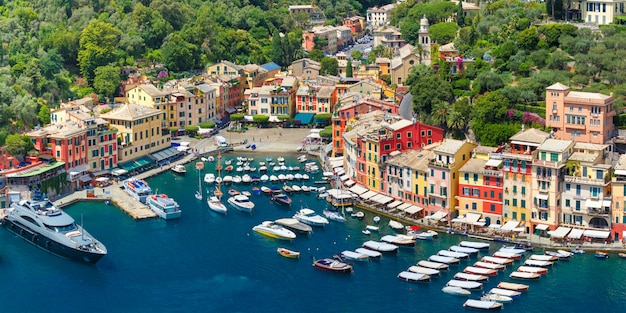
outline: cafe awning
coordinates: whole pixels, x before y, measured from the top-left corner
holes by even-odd
[[[391,209],[395,208],[404,202],[397,200],[392,202],[388,204],[387,203],[387,208]]]
[[[158,162],[167,159],[180,153],[176,147],[170,147],[151,154],[155,161]]]
[[[377,195],[378,195],[378,193],[371,190],[359,195],[362,199],[367,200]]]
[[[360,195],[368,191],[370,189],[361,186],[359,185],[353,185],[349,190],[354,193],[358,195]]]
[[[378,203],[383,205],[392,201],[394,199],[390,197],[385,195],[380,194],[376,196],[370,199],[370,200]]]
[[[582,236],[584,232],[584,230],[582,229],[577,229],[575,228],[571,230],[567,237],[571,239],[580,239]]]
[[[429,216],[428,215],[428,219],[435,220],[439,221],[440,220],[447,216],[447,212],[441,211],[439,211],[435,213]]]
[[[351,187],[356,183],[352,180],[350,179],[346,181],[345,180],[344,185],[348,187]]]
[[[544,200],[548,200],[549,195],[546,193],[538,193],[536,196],[537,199]]]
[[[588,237],[600,239],[605,239],[609,237],[610,233],[609,231],[588,230],[585,230],[583,234],[586,237]]]
[[[349,179],[349,175],[345,174],[339,177],[339,178],[342,182],[347,180]]]
[[[510,220],[500,228],[501,231],[510,232],[518,226],[519,222],[516,220]]]
[[[301,124],[305,125],[310,124],[313,119],[314,115],[314,113],[297,113],[294,117],[294,121],[300,121]]]
[[[406,213],[410,215],[415,214],[423,210],[423,208],[413,205],[412,205],[404,210]]]
[[[548,232],[551,236],[553,238],[559,239],[565,237],[571,230],[571,228],[560,226],[562,227],[558,227],[556,230],[549,232]]]
[[[544,224],[538,224],[535,229],[540,230],[546,230],[550,227],[548,225]]]
[[[602,202],[598,200],[586,199],[586,204],[587,208],[593,208],[600,209],[602,206]]]
[[[413,204],[408,203],[404,203],[398,206],[397,207],[398,210],[402,210],[403,211],[407,208],[408,208]]]

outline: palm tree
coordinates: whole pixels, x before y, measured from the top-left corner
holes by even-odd
[[[420,63],[422,63],[423,58],[425,51],[425,50],[422,44],[417,42],[413,49],[413,53],[414,53],[418,56],[419,62]]]
[[[447,127],[447,122],[448,116],[450,112],[450,104],[445,101],[438,101],[433,104],[431,115],[431,119],[434,124],[442,126],[445,130]]]

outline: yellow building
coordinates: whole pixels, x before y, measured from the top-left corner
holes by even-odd
[[[158,88],[151,84],[142,84],[136,86],[128,91],[126,95],[127,103],[132,103],[151,108],[165,111],[167,108],[167,104],[166,93]]]
[[[139,105],[131,104],[125,104],[114,110],[99,116],[103,119],[109,122],[110,126],[117,129],[118,153],[119,162],[135,159],[161,150],[170,146],[170,139],[169,132],[166,126],[164,114],[162,111]]]
[[[366,187],[372,190],[380,190],[381,188],[382,173],[379,165],[381,161],[379,158],[380,145],[378,139],[372,136],[364,135],[362,138],[363,142],[362,146],[365,157],[365,165],[367,176],[367,183]]]
[[[624,205],[626,204],[626,154],[622,154],[614,169],[612,177],[611,188],[613,197],[612,202],[611,214],[612,220],[611,226],[613,233],[613,239],[620,239],[624,242],[625,238],[624,234],[626,230],[626,217]]]

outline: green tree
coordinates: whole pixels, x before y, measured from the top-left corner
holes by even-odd
[[[47,105],[43,104],[40,109],[38,115],[39,121],[41,126],[44,126],[50,124],[50,110]]]
[[[433,42],[444,44],[451,42],[456,36],[457,31],[459,27],[453,22],[441,22],[443,23],[438,23],[429,27],[429,35]]]
[[[536,46],[539,41],[539,35],[536,28],[535,27],[531,27],[524,30],[518,33],[517,38],[519,45],[523,48],[528,50],[532,50],[536,48]]]
[[[188,42],[182,37],[180,33],[171,33],[165,40],[161,48],[163,61],[167,68],[175,72],[179,72],[191,69],[197,65],[196,58],[196,46]]]
[[[362,60],[363,56],[363,52],[360,50],[352,50],[350,54],[350,57],[353,59],[358,60]]]
[[[345,76],[348,78],[352,78],[353,77],[353,73],[352,62],[350,58],[348,58],[346,66],[346,72]]]
[[[454,97],[453,89],[450,83],[439,76],[435,70],[424,65],[420,64],[421,65],[414,66],[406,81],[407,85],[410,85],[410,91],[413,96],[413,108],[419,117],[426,117],[430,116],[434,104],[440,101],[450,102]]]
[[[78,61],[82,74],[89,82],[93,81],[95,69],[100,66],[104,66],[116,60],[116,53],[121,31],[110,23],[98,20],[94,20],[82,31],[79,42],[80,48],[78,55]]]
[[[106,66],[101,66],[97,68],[94,73],[95,77],[94,78],[93,86],[96,91],[106,97],[114,97],[117,89],[121,81],[121,72],[120,67],[112,65],[108,65]]]
[[[12,156],[16,157],[21,160],[22,160],[26,152],[32,149],[32,144],[29,137],[18,134],[11,134],[6,137],[5,144],[6,148]]]
[[[329,57],[324,57],[320,63],[320,75],[331,75],[336,76],[338,73],[338,63],[337,59]]]
[[[268,115],[256,114],[257,115],[253,115],[253,122],[258,123],[263,123],[263,124],[268,122],[269,121],[269,117]]]
[[[457,5],[456,12],[456,22],[459,28],[461,28],[465,26],[465,20],[463,8],[462,3],[464,2],[461,0],[459,0]]]
[[[323,52],[321,50],[317,49],[313,49],[308,53],[307,57],[312,60],[319,62],[324,58]]]
[[[278,30],[275,30],[272,36],[271,47],[271,52],[270,59],[278,64],[282,66],[286,66],[290,64],[286,64],[285,59],[283,48],[283,42],[281,38],[280,34]]]
[[[488,72],[483,72],[478,75],[475,83],[478,89],[478,93],[484,93],[490,91],[494,91],[504,87],[504,82],[501,76],[491,71],[486,71]]]

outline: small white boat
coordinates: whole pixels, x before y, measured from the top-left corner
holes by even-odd
[[[300,186],[296,185],[293,185],[292,188],[293,191],[296,192],[300,192],[302,190]]]
[[[461,241],[458,246],[465,247],[473,248],[478,249],[488,249],[490,246],[490,244],[488,243],[477,242],[471,241]]]
[[[319,215],[313,210],[307,208],[303,208],[297,212],[293,217],[299,221],[299,222],[314,226],[324,227],[324,226],[329,224],[329,220]]]
[[[330,195],[327,193],[321,193],[316,196],[319,199],[325,199]]]
[[[375,216],[374,218],[373,216],[373,221],[374,223],[378,223],[380,222],[380,218],[379,216]]]
[[[492,288],[489,292],[489,293],[502,295],[507,296],[513,298],[519,297],[521,294],[521,292],[517,291],[510,290],[506,289],[498,288]]]
[[[458,280],[472,281],[483,282],[488,280],[488,276],[459,272],[454,275],[454,278]]]
[[[363,243],[363,247],[380,252],[387,253],[396,253],[399,247],[397,245],[381,242],[373,241],[371,240]]]
[[[542,275],[535,273],[523,272],[515,271],[510,274],[509,277],[515,279],[536,279],[540,277]]]
[[[346,259],[356,261],[366,262],[369,261],[369,257],[367,255],[352,251],[346,250],[342,252],[341,251],[341,256]]]
[[[350,213],[354,212],[353,211],[353,208],[351,207],[347,207],[346,209],[345,207],[345,212]]]
[[[342,223],[345,223],[346,221],[345,217],[340,213],[336,211],[326,210],[327,209],[323,210],[323,214],[327,219]]]
[[[459,259],[450,257],[435,255],[433,255],[428,258],[429,262],[430,261],[441,263],[450,264],[454,264],[459,263]]]
[[[437,254],[441,256],[451,257],[459,259],[464,258],[468,258],[469,256],[469,254],[460,252],[456,252],[447,250],[440,250]]]
[[[540,274],[547,274],[548,270],[546,268],[531,266],[521,266],[516,270],[519,272],[524,272]]]
[[[524,265],[542,267],[546,267],[551,266],[555,263],[548,261],[540,261],[529,259],[531,260],[526,260],[524,263]]]
[[[246,174],[244,174],[241,178],[241,182],[244,183],[251,183],[252,179],[250,175]]]
[[[457,280],[454,279],[449,281],[446,285],[447,286],[458,287],[471,290],[474,289],[481,289],[483,285],[482,283],[473,281],[469,281]]]
[[[246,196],[240,194],[235,196],[231,197],[226,201],[237,209],[241,211],[252,213],[254,206],[255,206],[253,202]]]
[[[409,234],[413,236],[417,239],[424,240],[430,240],[434,239],[435,235],[432,233],[428,231],[424,232],[414,232]]]
[[[365,218],[364,217],[364,213],[362,211],[358,211],[358,212],[352,214],[351,216],[355,217],[359,219]]]
[[[525,255],[526,254],[526,250],[524,249],[511,248],[505,247],[503,247],[499,249],[500,252],[504,252],[516,254]]]
[[[179,165],[175,165],[172,169],[175,173],[181,174],[185,174],[186,173],[186,169],[184,165],[178,164]]]
[[[262,176],[261,174],[260,181],[263,182],[267,182],[269,180],[269,176],[265,174],[263,174]]]
[[[481,261],[489,263],[493,263],[503,265],[508,265],[513,263],[513,259],[501,258],[489,256],[486,256],[482,258]]]
[[[503,304],[498,302],[492,301],[485,301],[479,300],[469,299],[462,305],[466,308],[476,309],[481,310],[501,310],[503,305]]]
[[[297,157],[297,160],[301,163],[303,163],[307,161],[307,156],[305,155],[301,155]]]
[[[441,270],[446,270],[448,269],[448,265],[446,264],[435,262],[423,260],[417,263],[418,266],[434,269]]]
[[[501,303],[509,303],[513,301],[513,298],[507,296],[496,294],[486,294],[482,296],[480,300],[483,301],[493,301]]]
[[[211,184],[215,183],[216,175],[212,173],[206,173],[204,177],[204,182]]]
[[[402,231],[404,228],[404,226],[400,223],[394,220],[389,220],[388,224],[390,228],[391,228],[397,231]]]
[[[232,182],[238,184],[242,182],[242,177],[238,175],[237,175],[233,177]]]
[[[443,288],[442,287],[442,292],[453,295],[462,296],[467,296],[471,295],[471,292],[462,288],[458,287],[447,286]]]
[[[218,197],[212,196],[207,198],[207,203],[210,209],[218,213],[222,214],[226,214],[227,212],[227,208],[221,201]]]
[[[466,247],[455,246],[451,246],[449,249],[450,251],[466,253],[471,255],[472,254],[476,254],[480,251],[478,249]]]
[[[302,184],[301,189],[303,192],[309,192],[311,191],[309,186],[303,185]]]
[[[415,240],[410,237],[397,236],[391,235],[386,235],[382,237],[381,236],[381,241],[389,243],[400,246],[409,246],[413,247],[415,244]]]
[[[410,272],[408,271],[402,271],[396,276],[401,280],[415,282],[420,282],[427,281],[431,280],[429,275]]]
[[[370,235],[371,233],[372,232],[367,229],[363,229],[365,230],[362,230],[362,233],[366,235]]]
[[[227,175],[223,177],[223,181],[225,184],[232,183],[233,181],[233,176],[229,175]]]
[[[302,174],[298,173],[294,174],[294,179],[297,180],[301,180],[302,178]]]
[[[497,270],[503,270],[507,267],[506,266],[498,264],[480,261],[474,263],[474,266],[488,269]]]
[[[562,250],[557,250],[559,251],[545,251],[545,254],[556,258],[556,260],[569,260],[573,255],[573,253]]]
[[[380,229],[376,226],[371,225],[367,225],[366,227],[366,231],[367,230],[375,232],[378,232],[379,230]]]
[[[496,286],[501,289],[505,289],[515,291],[527,291],[529,288],[529,286],[524,284],[515,283],[505,282],[501,282]]]
[[[302,179],[304,180],[308,180],[310,178],[308,174],[302,174]]]
[[[436,276],[440,275],[440,271],[436,269],[429,268],[418,266],[411,266],[408,268],[408,272],[409,271],[417,273],[424,274],[432,276]]]
[[[380,258],[383,255],[379,252],[364,248],[358,248],[354,251],[358,253],[364,254],[371,258],[376,259]]]
[[[522,257],[521,256],[520,254],[506,252],[498,251],[494,253],[494,257],[510,259],[518,260]]]
[[[492,269],[478,267],[472,266],[467,266],[463,271],[463,272],[471,274],[481,275],[490,276],[495,276],[497,273],[497,271]]]
[[[197,200],[202,200],[203,198],[203,194],[202,196],[201,190],[200,192],[199,190],[195,192],[195,195],[194,195]]]
[[[280,179],[277,178],[279,177],[275,175],[270,175],[269,180],[271,182],[276,182]]]
[[[530,260],[543,261],[557,261],[558,259],[558,257],[549,255],[542,255],[534,254],[529,257]]]

